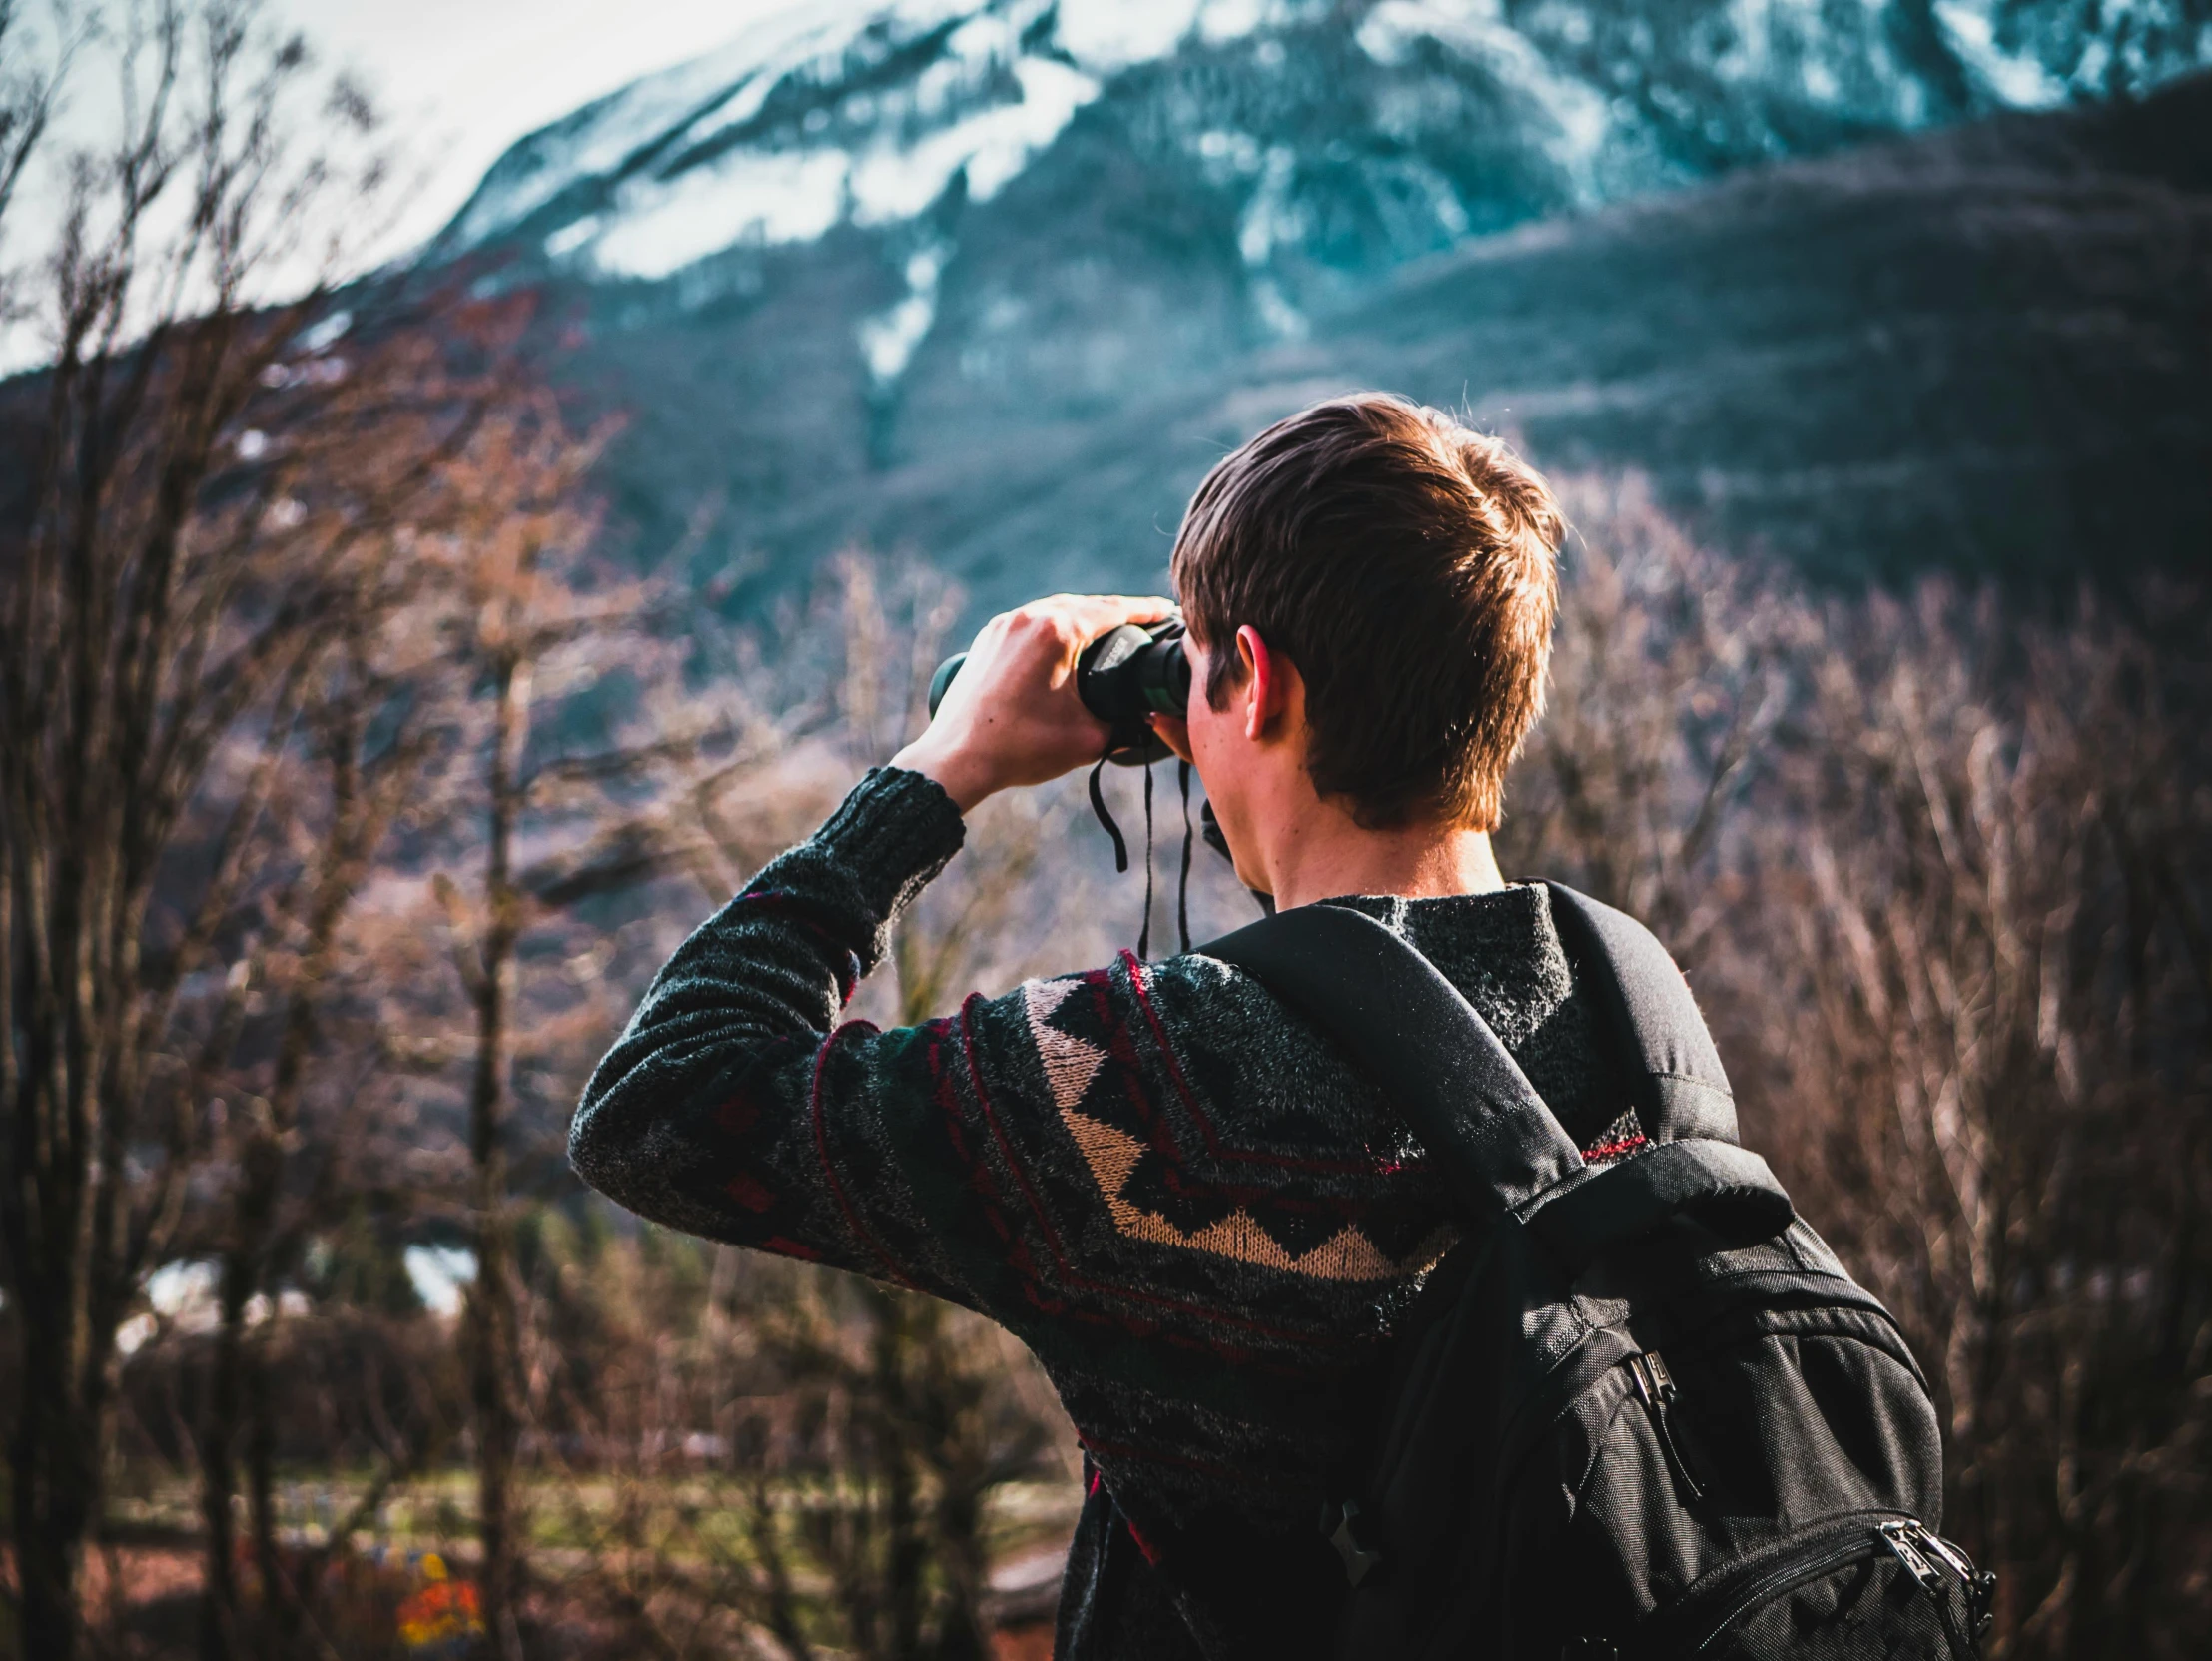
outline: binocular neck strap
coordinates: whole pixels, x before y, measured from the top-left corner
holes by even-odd
[[[1184,835],[1181,852],[1178,888],[1177,917],[1180,953],[1187,954],[1192,950],[1188,920],[1187,897],[1194,843],[1194,832],[1190,816],[1190,781],[1192,769],[1189,760],[1178,758],[1178,778]]]
[[[1106,751],[1103,753],[1091,772],[1089,780],[1089,795],[1096,817],[1111,839],[1114,852],[1116,874],[1125,874],[1128,868],[1128,858],[1124,839],[1105,802],[1101,782],[1104,769],[1112,752],[1112,743],[1109,737]]]
[[[1189,810],[1190,763],[1178,760],[1178,768],[1184,836],[1180,864],[1177,917],[1180,951],[1187,953],[1190,948],[1187,908],[1187,891],[1192,859],[1194,833]],[[1153,780],[1151,765],[1147,762],[1143,769],[1145,887],[1142,919],[1136,950],[1139,959],[1148,958],[1150,921],[1153,903],[1153,843],[1154,839]],[[1125,840],[1106,804],[1102,786],[1103,770],[1113,750],[1110,738],[1107,749],[1094,766],[1089,779],[1089,794],[1094,813],[1112,841],[1116,873],[1126,873],[1129,863]]]
[[[1147,762],[1143,767],[1143,796],[1145,831],[1144,850],[1144,893],[1142,917],[1136,955],[1141,960],[1149,957],[1149,932],[1154,890],[1153,848],[1154,836],[1153,795],[1153,776],[1151,764]]]

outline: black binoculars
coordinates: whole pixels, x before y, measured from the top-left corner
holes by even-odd
[[[1106,750],[1090,775],[1091,807],[1112,842],[1117,870],[1128,870],[1127,848],[1100,790],[1100,775],[1106,762],[1145,767],[1172,754],[1147,723],[1149,714],[1185,715],[1192,685],[1183,621],[1178,615],[1151,625],[1122,625],[1087,645],[1078,659],[1077,691],[1086,708],[1110,729]],[[1180,870],[1182,891],[1176,910],[1182,950],[1190,949],[1187,897],[1193,829],[1189,816],[1189,765],[1179,773],[1185,834]],[[1152,803],[1151,774],[1144,775],[1146,894],[1136,949],[1139,958],[1148,956],[1150,931]],[[932,676],[927,707],[932,718],[968,656],[963,652],[945,660]],[[1201,803],[1199,836],[1225,859],[1234,859],[1209,802]],[[1263,910],[1272,913],[1272,898],[1254,893]]]
[[[1123,624],[1087,645],[1077,663],[1077,691],[1086,708],[1110,729],[1106,759],[1121,765],[1141,765],[1167,758],[1169,749],[1148,726],[1147,717],[1156,712],[1180,717],[1187,707],[1191,677],[1180,617],[1148,625]],[[967,653],[959,653],[943,662],[933,675],[928,694],[928,711],[933,718],[946,692],[966,661]]]

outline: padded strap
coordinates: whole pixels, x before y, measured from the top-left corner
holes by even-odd
[[[1684,976],[1667,951],[1642,923],[1561,884],[1547,882],[1553,919],[1569,955],[1596,996],[1613,1030],[1625,1038],[1623,1060],[1635,1070],[1636,1109],[1646,1134],[1656,1142],[1700,1137],[1735,1144],[1738,1134],[1733,1097],[1722,1063]]]
[[[1346,908],[1315,904],[1284,911],[1199,948],[1199,952],[1245,970],[1349,1053],[1362,1074],[1376,1083],[1450,1175],[1473,1214],[1486,1219],[1525,1207],[1584,1167],[1579,1152],[1482,1017],[1426,958],[1381,923]]]
[[[1611,1247],[1639,1236],[1678,1213],[1694,1208],[1711,1225],[1741,1231],[1744,1240],[1767,1239],[1787,1228],[1795,1214],[1786,1192],[1761,1156],[1728,1142],[1696,1138],[1657,1143],[1617,1163],[1584,1167],[1584,1172],[1547,1192],[1517,1214],[1562,1260],[1578,1268]]]

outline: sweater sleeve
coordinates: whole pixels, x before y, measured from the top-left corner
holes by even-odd
[[[593,1072],[569,1133],[570,1162],[585,1181],[641,1216],[710,1239],[824,1262],[971,1303],[977,1301],[942,1249],[916,1247],[932,1234],[929,1200],[946,1189],[942,1135],[927,1134],[945,1061],[941,1039],[928,1028],[884,1032],[840,1018],[857,985],[883,956],[895,918],[961,848],[965,830],[957,807],[935,782],[912,772],[881,768],[868,774],[814,836],[767,865],[754,881],[691,935],[659,972],[619,1039]]]
[[[892,921],[961,846],[961,816],[936,783],[913,773],[872,772],[814,837],[781,856],[678,948],[591,1079],[570,1132],[570,1159],[585,1181],[641,1216],[702,1237],[850,1269],[949,1299],[998,1319],[1040,1353],[1081,1425],[1134,1416],[1124,1385],[1149,1400],[1147,1441],[1206,1443],[1196,1411],[1247,1412],[1250,1365],[1285,1375],[1339,1370],[1380,1335],[1383,1303],[1443,1249],[1438,1188],[1393,1115],[1255,982],[1201,954],[1147,964],[1124,952],[1110,965],[969,999],[945,1016],[887,1032],[840,1018],[856,984],[884,954]]]

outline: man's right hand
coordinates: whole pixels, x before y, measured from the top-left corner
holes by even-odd
[[[1172,614],[1172,602],[1156,597],[1057,595],[994,617],[979,634],[926,731],[893,758],[892,765],[926,775],[942,785],[964,814],[997,790],[1045,782],[1098,760],[1107,741],[1107,729],[1081,702],[1075,681],[1082,649],[1116,626],[1157,622]]]

